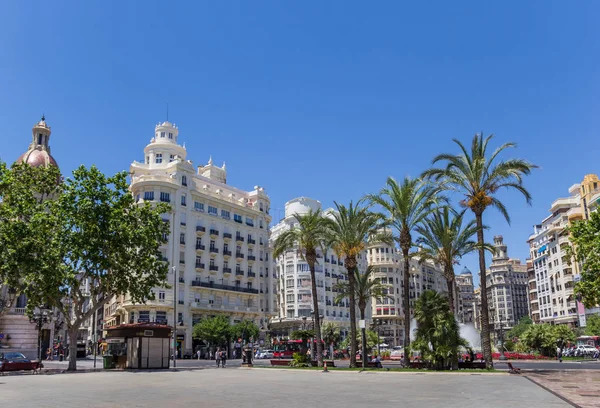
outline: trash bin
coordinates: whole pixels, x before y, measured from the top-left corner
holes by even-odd
[[[113,367],[113,356],[111,355],[107,355],[103,356],[103,368],[106,369],[112,369]]]

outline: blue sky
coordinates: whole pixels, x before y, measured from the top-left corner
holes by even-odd
[[[550,203],[588,173],[598,172],[598,133],[600,101],[598,3],[549,1],[459,2],[240,1],[216,2],[54,2],[1,2],[0,82],[1,160],[11,162],[28,147],[31,127],[44,112],[53,132],[51,140],[52,151],[65,174],[81,164],[95,164],[108,173],[126,169],[133,159],[141,160],[156,123],[166,118],[166,103],[195,164],[204,164],[211,154],[216,163],[227,162],[229,184],[246,189],[263,185],[271,197],[274,218],[281,216],[285,201],[303,195],[319,199],[328,207],[336,200],[345,203],[382,188],[387,176],[418,175],[438,152],[456,152],[452,137],[468,143],[475,132],[496,133],[496,144],[514,140],[519,146],[511,155],[525,158],[541,166],[525,183],[535,199],[531,208],[515,193],[500,194],[512,216],[511,227],[493,210],[485,216],[489,236],[503,234],[511,255],[525,259],[528,253],[526,240],[534,224],[547,216]],[[476,271],[476,258],[469,256],[463,262]]]

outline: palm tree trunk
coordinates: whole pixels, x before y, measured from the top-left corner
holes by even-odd
[[[356,342],[357,338],[356,321],[356,307],[355,290],[356,284],[354,271],[357,266],[356,258],[347,258],[345,260],[348,276],[349,297],[350,307],[350,368],[356,367],[356,357],[357,349]]]
[[[454,315],[456,312],[455,308],[454,289],[454,270],[452,266],[448,267],[446,267],[446,271],[445,271],[448,293],[448,300],[450,308],[450,310]]]
[[[493,368],[489,321],[488,308],[487,288],[486,275],[485,254],[483,246],[484,242],[484,238],[482,218],[482,213],[475,213],[477,228],[477,237],[480,248],[478,249],[479,257],[481,300],[481,344],[486,367]]]
[[[409,255],[411,240],[410,232],[404,228],[401,232],[400,241],[404,264],[403,279],[404,288],[403,289],[404,329],[404,362],[407,368],[410,366],[410,324],[411,320],[409,295],[410,297],[409,284],[410,269],[409,260]]]
[[[307,262],[309,266],[310,270],[311,278],[311,285],[313,301],[314,319],[314,332],[316,343],[317,360],[319,368],[323,366],[323,345],[321,341],[321,335],[320,320],[317,290],[315,268],[316,258],[316,254],[307,255]]]

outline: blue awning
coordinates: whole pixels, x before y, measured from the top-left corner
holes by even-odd
[[[547,246],[548,245],[543,245],[538,251],[538,253],[540,253],[546,250]]]

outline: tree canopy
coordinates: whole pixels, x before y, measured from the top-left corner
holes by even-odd
[[[231,337],[237,338],[241,338],[247,342],[251,340],[256,341],[259,335],[260,331],[259,327],[251,320],[245,319],[234,325],[230,328]]]
[[[193,338],[206,341],[211,345],[216,345],[218,346],[224,344],[231,336],[231,329],[229,321],[225,316],[219,316],[203,319],[193,326],[193,330],[192,332]]]
[[[591,315],[593,316],[589,316],[586,320],[585,335],[596,336],[600,336],[600,315]]]
[[[574,254],[575,260],[581,264],[581,279],[576,285],[576,292],[581,295],[582,301],[586,307],[591,308],[600,303],[600,212],[596,211],[591,213],[589,219],[576,222],[569,228],[570,234],[570,239],[574,246],[571,250]]]

